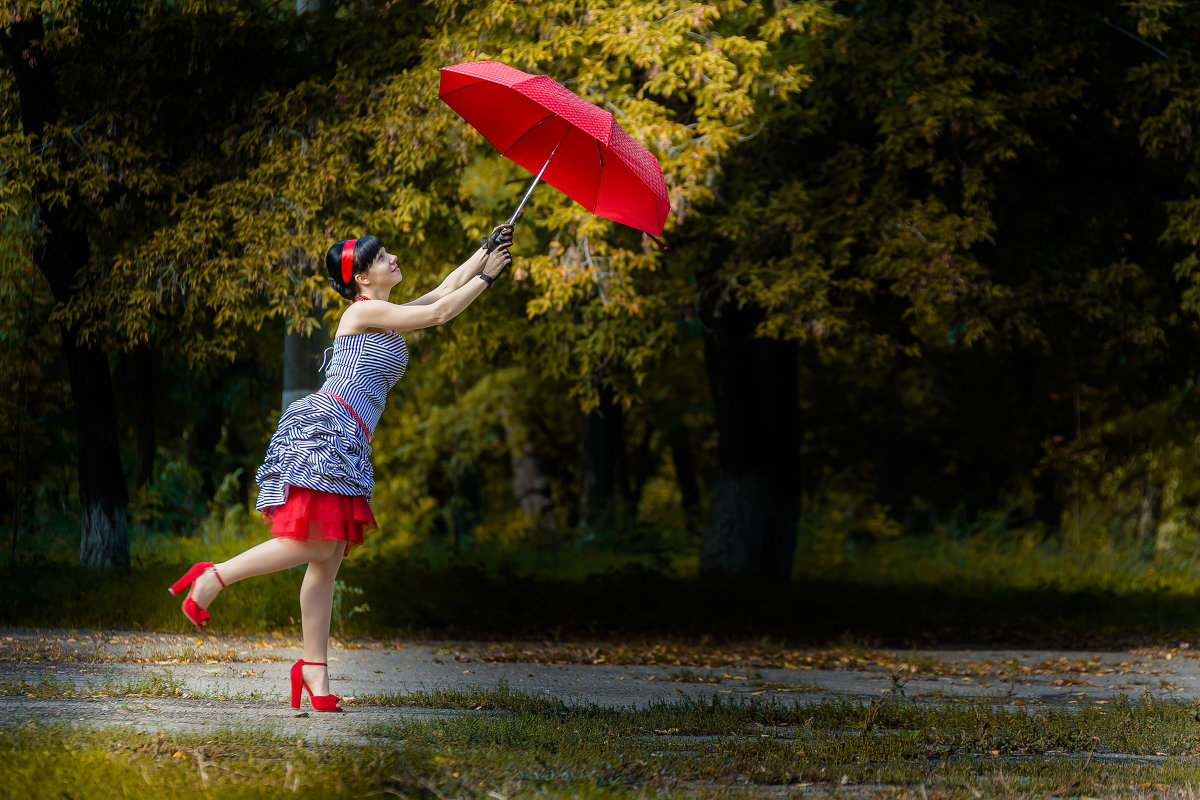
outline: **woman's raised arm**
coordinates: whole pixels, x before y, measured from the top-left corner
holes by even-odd
[[[428,305],[445,297],[455,290],[466,284],[481,270],[488,253],[486,249],[481,247],[458,267],[448,274],[438,287],[416,299],[401,305],[414,306]],[[494,228],[492,235],[497,237],[500,248],[511,246],[513,230],[513,224],[506,224]]]
[[[339,327],[339,335],[352,335],[376,328],[409,331],[437,326],[448,322],[459,314],[490,286],[490,281],[476,274],[462,285],[442,297],[424,305],[407,304],[399,305],[383,300],[368,300],[356,303],[345,314]],[[507,247],[501,247],[486,255],[478,265],[480,271],[493,278],[512,262]]]
[[[483,260],[488,254],[482,247],[465,261],[449,273],[439,286],[427,293],[413,300],[400,305],[409,306],[427,306],[445,297],[469,282],[480,270]]]

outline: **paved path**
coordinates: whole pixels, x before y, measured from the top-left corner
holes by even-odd
[[[506,686],[511,690],[612,707],[641,706],[651,701],[687,697],[774,698],[787,702],[837,696],[870,699],[898,686],[909,699],[932,702],[964,697],[983,698],[1014,706],[1103,704],[1120,695],[1188,700],[1200,698],[1200,658],[1185,646],[1171,650],[1110,652],[953,649],[949,650],[846,652],[836,648],[810,651],[812,663],[781,666],[729,663],[728,652],[706,667],[702,651],[679,663],[622,665],[600,655],[589,660],[607,663],[553,663],[584,660],[601,648],[534,643],[410,642],[348,642],[330,651],[331,689],[345,698],[346,714],[334,715],[292,710],[287,703],[288,669],[302,654],[295,639],[220,635],[198,636],[120,631],[0,630],[0,724],[34,719],[126,725],[148,730],[199,731],[232,728],[260,728],[311,739],[359,740],[373,723],[485,711],[449,711],[380,705],[371,696]],[[82,697],[63,698],[64,691],[22,691],[45,681],[73,684]],[[138,696],[137,685],[177,686],[184,697]],[[60,696],[43,698],[26,696],[40,693]]]

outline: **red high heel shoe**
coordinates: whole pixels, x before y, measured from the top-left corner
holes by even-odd
[[[197,562],[178,581],[167,588],[172,595],[177,595],[186,588],[193,585],[196,579],[207,570],[211,569],[223,589],[226,586],[220,576],[212,562]],[[203,631],[206,629],[206,623],[210,616],[206,609],[200,608],[191,597],[190,590],[182,605],[182,609],[186,616],[199,628]]]
[[[332,694],[321,696],[314,695],[302,676],[303,665],[327,666],[327,663],[307,662],[302,659],[295,662],[290,672],[292,693],[291,708],[299,708],[304,688],[307,689],[312,707],[315,711],[326,712],[343,712],[342,708],[337,705],[340,698]]]

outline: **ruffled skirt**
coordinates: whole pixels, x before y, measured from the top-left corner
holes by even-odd
[[[285,505],[269,508],[264,513],[264,522],[270,525],[272,537],[309,541],[319,540],[332,541],[346,541],[346,546],[343,555],[348,555],[352,547],[363,542],[364,538],[377,530],[377,524],[366,498],[362,496],[349,496],[314,490],[299,486],[290,486]]]
[[[315,392],[299,399],[287,406],[269,443],[263,463],[256,472],[255,481],[261,489],[256,506],[260,512],[283,505],[289,496],[289,487],[304,487],[318,491],[350,496],[361,495],[369,502],[374,485],[373,468],[370,459],[371,447],[359,423],[336,398]]]

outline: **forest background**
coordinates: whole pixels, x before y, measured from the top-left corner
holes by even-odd
[[[553,78],[604,109],[661,161],[673,205],[661,251],[638,232],[594,217],[549,186],[537,189],[517,230],[514,269],[451,325],[409,335],[412,360],[374,439],[375,509],[383,530],[364,565],[455,565],[545,578],[602,574],[685,581],[703,596],[730,579],[854,594],[878,623],[898,587],[1018,589],[1043,610],[1048,596],[1181,597],[1199,586],[1196,349],[1200,294],[1200,166],[1194,132],[1200,119],[1200,7],[1174,0],[1115,2],[580,2],[62,2],[9,2],[0,13],[0,339],[1,512],[9,530],[10,575],[61,565],[141,568],[227,554],[265,534],[253,515],[253,474],[289,391],[316,387],[319,354],[343,305],[323,279],[323,254],[333,240],[372,233],[399,255],[407,276],[394,301],[428,291],[513,209],[529,179],[437,99],[439,67],[486,57]],[[31,583],[16,582],[5,617],[30,620]]]

